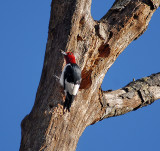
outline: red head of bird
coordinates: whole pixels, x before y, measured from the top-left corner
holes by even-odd
[[[65,52],[61,50],[61,53],[64,54],[67,65],[69,63],[76,63],[75,57],[72,52]]]

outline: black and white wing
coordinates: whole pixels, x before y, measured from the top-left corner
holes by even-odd
[[[64,82],[63,80],[64,84],[63,82],[64,89],[67,93],[68,91],[70,95],[76,95],[79,89],[81,80],[81,71],[77,64],[71,64],[67,65],[67,66],[64,72]]]

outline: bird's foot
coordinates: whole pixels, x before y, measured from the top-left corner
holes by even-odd
[[[52,76],[56,78],[56,80],[58,80],[59,82],[60,78],[58,76],[54,75]]]

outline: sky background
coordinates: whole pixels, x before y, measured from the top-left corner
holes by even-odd
[[[50,6],[51,0],[43,1],[45,0],[2,0],[0,6],[0,115],[1,119],[0,124],[0,151],[15,151],[19,150],[21,134],[20,124],[22,120],[31,110],[34,103],[35,97],[41,74],[48,32],[48,28],[50,13]],[[77,147],[77,151],[156,151],[160,151],[160,102],[159,100],[151,105],[133,112],[128,113],[122,116],[111,118],[104,120],[86,128],[79,141]],[[133,78],[138,79],[155,73],[160,72],[160,64],[159,60],[160,54],[159,46],[160,40],[160,8],[154,14],[152,18],[147,31],[137,40],[131,43],[118,58],[106,75],[102,85],[103,90],[111,89],[115,90],[124,86],[133,80]],[[114,0],[93,0],[92,5],[92,15],[94,19],[99,20],[107,11],[111,6]]]

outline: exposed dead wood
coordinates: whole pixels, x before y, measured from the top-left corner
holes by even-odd
[[[158,74],[154,74],[148,77],[143,78],[132,82],[123,88],[120,89],[115,91],[107,92],[100,92],[102,93],[100,97],[101,102],[104,114],[103,115],[101,118],[102,119],[115,116],[121,115],[131,111],[133,111],[145,106],[153,103],[155,100],[160,99],[160,73],[156,73]]]
[[[53,0],[51,6],[51,13],[45,57],[42,74],[36,97],[35,103],[30,114],[25,117],[21,124],[22,130],[21,151],[39,150],[48,151],[71,151],[75,150],[79,138],[87,126],[105,118],[123,114],[149,104],[159,98],[159,81],[155,85],[150,84],[155,82],[154,78],[158,75],[157,79],[159,79],[159,74],[149,77],[146,82],[142,80],[132,83],[126,87],[116,91],[106,93],[101,91],[101,84],[106,73],[120,54],[133,40],[138,38],[146,29],[153,14],[160,4],[160,1],[142,0],[116,0],[113,6],[103,18],[99,21],[94,21],[90,12],[91,4],[91,0],[66,0],[68,1]],[[67,112],[63,113],[63,104],[64,96],[62,92],[62,89],[56,80],[53,75],[60,76],[62,70],[64,66],[64,61],[63,57],[59,51],[59,49],[75,52],[74,53],[77,59],[78,63],[82,70],[82,82],[80,90],[76,98],[71,107],[71,112]],[[141,87],[137,87],[137,83],[141,82]]]

